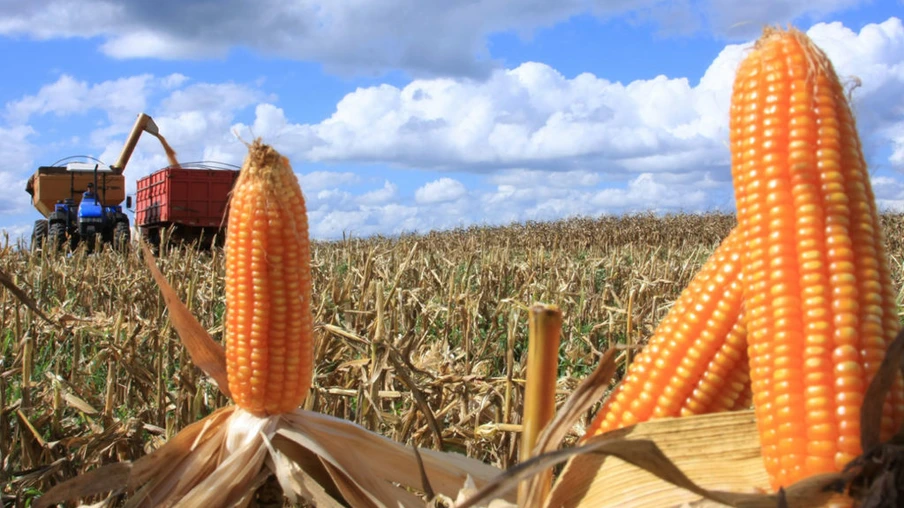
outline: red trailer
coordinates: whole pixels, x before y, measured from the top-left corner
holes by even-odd
[[[227,204],[231,190],[239,173],[238,169],[214,168],[208,165],[198,166],[182,165],[178,167],[166,167],[138,180],[135,204],[135,223],[144,238],[154,246],[159,245],[163,230],[173,227],[170,239],[179,242],[192,242],[199,239],[202,246],[208,247],[212,238],[216,237],[218,245],[222,245],[226,221]]]

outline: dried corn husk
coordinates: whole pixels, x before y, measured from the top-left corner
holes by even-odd
[[[652,440],[677,468],[696,484],[706,489],[735,492],[762,493],[769,491],[769,482],[760,453],[760,444],[753,410],[657,420],[611,433],[610,439],[639,440]],[[587,454],[575,457],[568,467],[569,474],[563,475],[546,502],[546,506],[595,506],[600,508],[622,506],[676,507],[703,500],[702,496],[688,490],[680,489],[649,472],[616,457]]]

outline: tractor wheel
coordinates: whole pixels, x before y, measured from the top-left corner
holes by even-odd
[[[33,232],[31,240],[32,250],[43,249],[46,240],[48,235],[49,225],[48,221],[45,219],[40,219],[35,221],[33,228]]]
[[[113,233],[113,244],[115,249],[119,251],[126,251],[130,245],[131,233],[128,222],[124,221],[121,221],[116,223]]]
[[[47,240],[52,250],[57,251],[62,248],[66,241],[66,228],[64,223],[59,222],[49,223]]]

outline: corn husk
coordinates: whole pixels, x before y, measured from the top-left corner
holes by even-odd
[[[656,420],[612,433],[609,439],[630,441],[647,440],[654,442],[664,455],[694,483],[704,489],[751,493],[764,493],[769,491],[769,482],[760,453],[760,445],[754,412],[748,410],[718,414]],[[689,490],[680,489],[650,472],[614,456],[586,454],[574,458],[546,502],[546,506],[588,506],[607,507],[626,506],[675,507],[703,501],[703,497]]]

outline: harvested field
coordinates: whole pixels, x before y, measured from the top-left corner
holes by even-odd
[[[733,215],[711,214],[662,216],[645,215],[466,229],[397,238],[354,239],[313,245],[314,310],[317,327],[315,393],[305,401],[305,408],[351,420],[400,442],[460,452],[504,468],[516,462],[527,339],[527,306],[537,301],[558,304],[564,312],[558,390],[560,402],[595,365],[603,349],[620,345],[620,373],[710,253],[736,223]],[[136,458],[227,402],[190,362],[167,318],[163,298],[136,249],[125,257],[109,250],[89,257],[81,248],[71,257],[19,250],[9,245],[0,251],[0,265],[56,324],[45,321],[9,291],[0,289],[0,458],[4,505],[18,505],[58,480],[99,464]],[[161,252],[157,263],[183,300],[217,340],[222,338],[224,266],[222,253],[173,249]],[[896,289],[902,288],[904,252],[904,215],[882,216]]]

